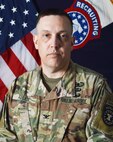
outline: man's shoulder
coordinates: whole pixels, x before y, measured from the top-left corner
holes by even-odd
[[[11,87],[14,86],[12,87],[16,86],[16,89],[18,87],[22,87],[27,85],[30,84],[31,84],[35,81],[33,80],[38,80],[40,73],[40,68],[37,68],[31,71],[26,72],[21,75],[14,80],[11,86]]]
[[[73,66],[76,72],[76,74],[79,74],[77,75],[82,74],[92,76],[96,76],[97,78],[97,76],[101,78],[103,78],[103,75],[100,73],[94,70],[83,66],[76,63],[73,63]]]
[[[76,81],[80,87],[80,84],[84,85],[83,84],[87,87],[91,89],[98,88],[100,86],[102,86],[107,83],[105,82],[107,81],[105,77],[101,74],[93,70],[88,68],[75,63],[73,63],[73,68],[76,75]]]
[[[15,98],[19,100],[19,99],[23,100],[21,99],[25,97],[28,95],[25,95],[27,91],[29,91],[33,89],[34,91],[37,83],[38,84],[39,79],[40,69],[37,68],[31,71],[26,72],[20,76],[15,79],[11,85],[11,87],[9,89],[8,93],[10,96],[10,98],[11,96],[14,100]]]
[[[100,75],[100,73],[88,68],[75,63],[73,63],[73,68],[75,73],[76,71],[76,81],[80,82],[81,81],[88,83],[93,84],[96,82],[97,85],[107,80],[106,79],[101,73]]]
[[[24,73],[15,79],[19,80],[24,79],[24,80],[31,79],[35,78],[39,73],[40,75],[40,68],[35,68],[34,70],[28,71]]]

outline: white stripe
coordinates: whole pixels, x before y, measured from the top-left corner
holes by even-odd
[[[11,48],[11,49],[15,54],[20,61],[24,66],[26,69],[27,70],[29,71],[34,69],[34,68],[38,67],[38,65],[36,61],[29,51],[20,40],[14,44]]]
[[[0,99],[0,113],[2,108],[3,103],[2,103]]]
[[[9,88],[11,84],[16,77],[11,70],[2,57],[0,55],[0,77],[3,82],[7,88]]]
[[[88,1],[90,3],[91,3],[92,6],[96,8],[94,9],[96,9],[98,14],[100,18],[102,28],[108,25],[113,22],[113,4],[109,1],[111,0],[85,0]]]
[[[37,33],[37,32],[36,28],[32,30],[31,33],[33,35]]]

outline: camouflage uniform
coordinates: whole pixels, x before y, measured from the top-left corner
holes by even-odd
[[[69,68],[63,77],[51,92],[48,92],[45,87],[40,76],[41,72],[41,69],[37,69],[33,71],[25,73],[14,81],[7,95],[5,100],[1,118],[0,125],[0,142],[87,142],[113,142],[113,96],[105,80],[101,75],[94,72],[86,68],[84,68],[76,64],[71,63]]]

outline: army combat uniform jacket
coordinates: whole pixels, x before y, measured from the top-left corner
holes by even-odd
[[[80,66],[71,62],[71,63],[67,71],[63,77],[53,89],[49,93],[46,89],[41,78],[41,69],[36,69],[30,72],[25,73],[14,81],[11,87],[6,96],[1,116],[0,125],[0,142],[113,142],[113,96],[105,80],[101,75],[94,72],[86,68]]]

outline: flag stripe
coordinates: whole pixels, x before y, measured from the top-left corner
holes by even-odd
[[[32,55],[34,57],[38,64],[40,64],[40,60],[39,55],[37,50],[34,50],[35,48],[33,41],[33,35],[30,33],[29,33],[21,39],[23,43]]]
[[[16,76],[18,76],[23,73],[27,71],[23,65],[21,63],[17,57],[14,53],[9,47],[6,52],[5,52],[1,55],[7,64],[8,65],[15,75]]]
[[[4,83],[7,88],[9,87],[12,82],[15,78],[16,77],[9,67],[1,56],[0,57],[0,77],[1,79]]]
[[[3,104],[0,99],[0,111],[1,109]]]
[[[5,95],[8,90],[7,88],[1,79],[0,80],[0,99],[3,103]],[[0,103],[0,105],[1,105],[1,104]]]
[[[20,40],[18,42],[14,44],[11,48],[12,50],[20,61],[24,66],[26,69],[27,70],[31,70],[35,68],[37,66],[38,66],[37,62],[36,61],[32,55]]]

